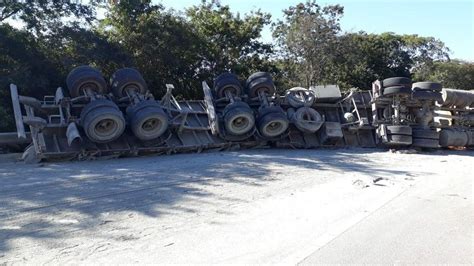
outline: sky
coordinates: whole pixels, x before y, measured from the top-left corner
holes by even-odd
[[[406,0],[395,1],[383,0],[322,0],[317,2],[322,5],[331,4],[339,4],[344,6],[344,15],[341,21],[342,30],[349,32],[356,32],[362,30],[369,33],[394,32],[398,34],[415,34],[434,37],[444,42],[451,51],[450,57],[474,62],[474,0],[414,0],[410,1]],[[273,22],[282,18],[282,10],[305,0],[221,0],[221,4],[229,5],[232,11],[243,14],[258,9],[271,14]],[[199,4],[202,0],[155,0],[154,3],[162,3],[165,7],[182,10],[193,5]],[[270,27],[266,27],[261,38],[266,42],[272,42]]]

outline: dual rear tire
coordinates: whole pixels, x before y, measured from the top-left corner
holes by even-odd
[[[232,73],[221,73],[214,81],[214,91],[215,95],[219,98],[223,98],[226,97],[226,94],[229,93],[235,97],[241,95],[242,91],[242,86],[236,75]]]
[[[129,122],[130,128],[135,136],[139,139],[143,141],[149,141],[158,138],[163,135],[168,128],[168,117],[166,114],[157,102],[152,100],[146,100],[148,101],[143,101],[136,104],[127,108],[127,118]]]
[[[275,138],[281,136],[288,129],[289,125],[289,121],[284,111],[278,106],[273,106],[269,107],[266,107],[260,110],[258,119],[257,120],[257,126],[260,133],[263,137],[268,138]]]
[[[66,82],[70,96],[74,98],[80,96],[85,95],[88,90],[93,91],[98,94],[104,94],[108,92],[107,85],[106,81],[100,71],[88,65],[85,65],[74,68],[68,75],[66,79]]]
[[[409,96],[411,93],[411,89],[412,83],[411,79],[404,77],[394,77],[392,78],[388,78],[383,80],[382,83],[382,94],[384,97],[401,96]]]
[[[144,79],[140,73],[136,69],[130,68],[123,68],[116,71],[112,76],[110,80],[111,89],[113,94],[117,97],[121,98],[126,96],[133,92],[140,94],[145,94],[147,90],[147,85]]]
[[[259,96],[260,93],[262,93],[270,96],[275,94],[276,90],[275,84],[274,84],[272,76],[269,73],[265,72],[258,72],[253,74],[247,79],[246,84],[246,91],[247,95],[251,98],[255,98]]]
[[[125,129],[126,123],[122,113],[119,109],[116,104],[111,101],[103,99],[99,99],[91,102],[85,106],[81,113],[81,124],[87,137],[92,141],[98,143],[106,143],[115,140],[121,136]]]
[[[225,132],[235,136],[239,136],[244,135],[248,133],[254,128],[255,124],[255,118],[253,112],[247,103],[238,101],[240,102],[235,102],[227,105],[223,112]]]

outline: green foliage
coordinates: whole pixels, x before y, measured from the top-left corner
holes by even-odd
[[[124,50],[132,59],[129,65],[137,68],[143,75],[153,93],[159,98],[165,91],[165,83],[171,83],[175,85],[179,94],[186,97],[194,97],[199,94],[199,83],[196,77],[200,62],[199,52],[201,44],[200,40],[186,20],[170,11],[165,11],[162,6],[152,6],[149,1],[120,1],[120,3],[112,7],[107,17],[100,25],[100,31],[107,36],[112,43],[120,43]]]
[[[364,32],[352,33],[341,33],[339,22],[343,14],[343,8],[338,5],[321,6],[312,0],[305,3],[301,3],[284,10],[284,19],[277,22],[273,28],[273,35],[279,46],[280,58],[279,65],[289,86],[300,85],[309,86],[321,83],[335,83],[344,88],[354,87],[363,88],[369,88],[371,83],[377,79],[396,76],[410,76],[412,71],[431,65],[436,60],[446,59],[449,51],[442,42],[431,37],[423,37],[416,35],[398,35],[393,33],[369,34]]]
[[[424,80],[428,80],[442,83],[444,87],[449,88],[459,89],[466,90],[474,90],[474,63],[467,62],[456,60],[446,62],[435,62],[424,69],[419,69],[419,71],[415,73],[415,80],[419,81]]]
[[[82,1],[50,1],[41,0],[37,1],[0,1],[0,23],[4,23],[8,19],[15,19],[24,23],[26,27],[29,31],[33,31],[38,34],[46,32],[53,27],[57,27],[64,24],[63,18],[67,17],[69,19],[74,17],[88,23],[95,19],[95,10],[94,6],[99,3],[95,1],[91,1],[91,5],[85,5],[80,2]]]
[[[30,88],[36,88],[28,92],[39,96],[46,91],[49,86],[57,81],[54,67],[51,61],[46,57],[41,49],[40,41],[29,32],[15,29],[8,25],[0,25],[0,67],[0,88],[4,89],[9,83],[14,82],[21,87]]]
[[[229,6],[220,4],[219,0],[205,0],[181,13],[153,4],[151,0],[131,0],[103,6],[106,10],[106,18],[100,21],[95,18],[96,10],[101,1],[95,0],[86,5],[76,1],[5,1],[0,4],[0,131],[14,131],[13,118],[10,103],[9,84],[14,83],[18,85],[22,94],[40,98],[44,95],[54,93],[55,88],[65,85],[65,77],[74,66],[85,64],[93,65],[102,71],[105,77],[110,77],[115,70],[122,67],[135,67],[142,73],[152,92],[158,99],[164,94],[166,83],[175,84],[177,97],[202,98],[201,81],[212,82],[212,78],[223,72],[230,71],[244,78],[257,71],[272,72],[280,92],[291,87],[335,83],[344,88],[356,87],[369,88],[372,81],[393,76],[412,76],[417,80],[430,80],[443,82],[444,86],[472,90],[473,78],[473,63],[449,61],[448,50],[442,42],[431,37],[423,37],[416,35],[398,35],[393,33],[369,34],[364,32],[346,33],[341,31],[339,23],[344,11],[340,5],[322,6],[311,0],[290,7],[284,11],[283,19],[273,24],[274,45],[262,42],[261,37],[263,29],[271,23],[270,15],[259,10],[243,15],[232,12]],[[23,25],[23,29],[12,28],[8,23],[13,19]]]
[[[54,84],[61,83],[56,71],[53,63],[45,56],[37,39],[30,32],[15,29],[8,25],[0,25],[0,113],[7,116],[0,116],[1,123],[0,126],[0,131],[7,130],[13,130],[12,126],[13,116],[10,100],[9,83],[15,83],[21,88],[23,93],[36,97],[42,97],[45,93],[49,93]]]
[[[274,30],[273,35],[279,45],[281,56],[285,59],[281,62],[286,75],[295,77],[298,83],[308,86],[323,82],[328,79],[328,68],[332,62],[334,62],[336,53],[338,49],[338,33],[340,33],[340,28],[339,21],[343,14],[343,7],[336,5],[331,5],[322,7],[314,1],[309,1],[291,7],[284,11],[284,19],[279,21],[273,25]]]
[[[263,70],[273,72],[277,71],[269,62],[268,60],[272,52],[271,46],[263,43],[259,40],[263,27],[270,23],[270,15],[262,12],[258,10],[246,15],[242,18],[239,14],[232,13],[229,6],[221,5],[218,1],[212,0],[208,2],[204,0],[200,5],[189,8],[186,13],[190,23],[196,32],[201,44],[199,52],[201,65],[199,73],[202,78],[206,79],[214,76],[226,71],[231,71],[243,76],[249,76],[252,71]]]
[[[55,64],[56,70],[64,82],[69,71],[79,65],[87,64],[96,67],[101,70],[105,77],[111,76],[114,71],[120,67],[131,65],[131,58],[129,54],[124,51],[122,46],[118,43],[109,41],[107,37],[94,30],[79,27],[78,25],[73,25],[54,29],[48,36],[41,38],[41,43],[42,49]],[[57,49],[51,50],[47,47],[54,47]]]
[[[430,37],[421,37],[417,35],[398,35],[393,33],[369,34],[363,32],[343,34],[339,38],[339,49],[337,50],[335,60],[329,63],[331,67],[327,81],[337,83],[346,88],[351,87],[366,88],[370,88],[370,84],[377,79],[382,79],[395,76],[403,76],[410,77],[412,72],[417,69],[430,65],[436,60],[440,60],[447,57],[447,50],[442,42]]]

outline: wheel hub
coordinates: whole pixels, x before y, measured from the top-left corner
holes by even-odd
[[[240,128],[244,128],[248,126],[249,122],[249,121],[246,117],[240,116],[242,117],[238,117],[234,119],[232,124],[233,124],[234,127]]]
[[[99,135],[106,136],[111,134],[114,133],[117,128],[117,125],[115,121],[111,119],[103,119],[98,122],[95,127],[95,130]]]
[[[151,118],[147,120],[142,124],[142,129],[149,132],[152,131],[156,130],[160,125],[161,123],[159,119],[155,118]]]

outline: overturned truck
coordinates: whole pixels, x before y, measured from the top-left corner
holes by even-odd
[[[370,90],[351,90],[343,95],[337,85],[317,86],[307,88],[297,87],[287,90],[284,95],[278,95],[270,73],[257,72],[243,82],[233,73],[224,73],[215,78],[211,88],[206,82],[202,83],[204,100],[177,100],[173,95],[173,85],[166,84],[167,93],[157,100],[148,90],[146,82],[137,70],[130,68],[119,69],[107,82],[98,70],[89,66],[80,66],[71,71],[66,79],[67,89],[58,88],[55,94],[41,99],[20,95],[16,86],[12,84],[10,88],[19,141],[31,137],[31,143],[24,152],[23,159],[28,162],[71,159],[83,160],[101,157],[133,156],[152,153],[163,154],[258,147],[304,148],[357,146],[362,147],[414,147],[424,149],[455,147],[474,147],[474,92],[443,88],[441,84],[432,82],[413,82],[408,78],[397,77],[374,81]]]

